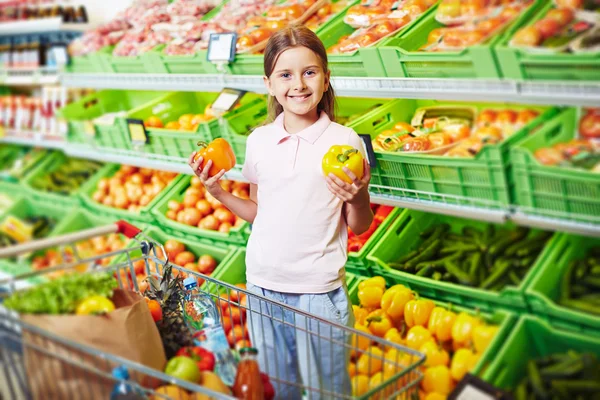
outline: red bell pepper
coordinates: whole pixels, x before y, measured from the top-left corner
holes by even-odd
[[[273,387],[267,374],[261,372],[260,374],[263,386],[264,399],[267,400],[271,400],[275,398],[275,392],[274,387]]]
[[[176,355],[177,356],[184,356],[193,359],[196,363],[200,371],[213,371],[215,366],[215,357],[213,353],[206,349],[201,347],[195,346],[188,346],[180,348]]]

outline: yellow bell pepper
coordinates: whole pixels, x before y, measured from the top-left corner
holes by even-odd
[[[459,381],[463,379],[467,372],[469,372],[473,364],[474,353],[469,349],[463,348],[456,351],[453,356],[451,362],[450,369],[450,373],[452,377],[455,381]]]
[[[406,337],[406,346],[410,348],[418,351],[422,345],[429,341],[433,340],[433,336],[431,334],[427,329],[422,326],[415,326],[409,330]]]
[[[367,326],[372,334],[380,337],[384,337],[389,330],[392,329],[393,325],[392,321],[388,315],[381,309],[377,309],[369,314],[366,319],[367,323]]]
[[[443,365],[448,366],[450,360],[448,352],[442,348],[434,341],[430,340],[422,345],[418,350],[426,356],[425,363],[424,365],[427,367],[434,367],[439,365]]]
[[[475,350],[479,353],[483,353],[487,348],[495,336],[498,331],[499,327],[492,325],[477,325],[473,330],[472,337],[473,343]]]
[[[401,319],[404,315],[404,310],[406,303],[415,298],[411,290],[402,285],[394,285],[384,293],[381,302],[381,308],[395,320]]]
[[[467,344],[471,342],[474,328],[482,322],[478,318],[463,312],[461,312],[457,317],[453,326],[451,334],[454,342],[458,344]]]
[[[371,308],[375,308],[379,307],[383,295],[383,291],[380,287],[374,286],[369,286],[359,289],[358,296],[359,302],[362,307]]]
[[[447,310],[442,307],[435,307],[432,311],[429,319],[428,326],[429,331],[441,342],[449,341],[452,337],[451,335],[452,329],[457,317],[455,313]]]
[[[353,182],[347,174],[343,171],[343,167],[347,167],[352,172],[361,180],[364,175],[364,159],[361,153],[353,147],[345,145],[333,145],[324,156],[322,162],[322,167],[324,175],[327,176],[332,173],[345,182],[351,184]]]
[[[378,287],[382,289],[382,291],[386,291],[386,282],[384,278],[380,276],[374,276],[376,277],[369,278],[364,280],[360,282],[358,286],[359,290],[361,290],[367,287]],[[391,289],[396,286],[399,286],[397,285],[396,285],[389,289]]]
[[[435,307],[435,303],[433,301],[425,299],[420,299],[418,300],[411,300],[406,303],[404,311],[404,316],[406,324],[409,327],[418,326],[416,325],[424,326],[428,325],[429,318],[432,311]]]
[[[431,367],[426,369],[421,383],[424,390],[427,393],[435,392],[443,395],[447,395],[451,393],[454,387],[448,366],[440,365],[435,367]]]

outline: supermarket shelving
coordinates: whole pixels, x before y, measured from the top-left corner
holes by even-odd
[[[600,82],[563,82],[559,81],[539,82],[523,82],[511,80],[440,79],[388,78],[355,78],[333,77],[332,82],[337,94],[343,96],[382,98],[408,98],[486,101],[499,101],[528,104],[571,105],[596,106],[600,105]],[[249,76],[218,74],[212,75],[178,74],[79,74],[61,74],[60,79],[63,85],[70,87],[105,89],[185,91],[220,91],[223,87],[228,87],[263,93],[267,93],[261,76]]]
[[[0,23],[0,36],[10,36],[22,34],[31,34],[53,32],[61,31],[82,32],[89,30],[90,25],[85,23],[64,23],[61,17],[55,17],[51,18],[45,18],[29,20],[9,22],[4,22]]]
[[[55,68],[51,68],[44,67],[40,68],[12,68],[0,70],[0,85],[11,86],[49,85],[59,83],[59,71]]]
[[[510,221],[518,225],[541,228],[554,231],[567,232],[588,236],[600,237],[600,224],[589,222],[576,222],[568,219],[568,215],[558,215],[554,218],[537,216],[527,210],[507,209],[499,209],[481,200],[461,198],[457,196],[442,195],[395,188],[396,195],[382,194],[378,193],[378,187],[374,186],[371,191],[372,201],[376,203],[440,214],[448,215],[498,223]],[[6,136],[0,139],[0,143],[6,143],[55,149],[63,151],[70,156],[99,161],[117,163],[187,174],[191,174],[191,170],[187,164],[187,160],[181,158],[147,154],[134,151],[120,151],[115,149],[94,147],[86,145],[68,143],[57,139],[53,140],[41,139],[39,135],[30,132],[26,133],[20,132],[18,136],[14,136],[17,132],[8,130]],[[226,173],[225,179],[244,181],[245,179],[238,168]]]

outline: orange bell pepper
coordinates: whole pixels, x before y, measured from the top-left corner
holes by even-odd
[[[226,140],[221,138],[217,138],[210,143],[200,142],[197,145],[201,147],[198,151],[194,158],[195,163],[201,156],[203,159],[201,169],[204,169],[209,160],[212,160],[212,165],[209,171],[209,177],[213,177],[222,170],[229,171],[236,165],[236,158],[232,148]]]

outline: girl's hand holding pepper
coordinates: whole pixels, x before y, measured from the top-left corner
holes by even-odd
[[[219,180],[223,177],[227,170],[223,169],[213,176],[209,178],[209,172],[213,164],[213,160],[209,160],[206,164],[203,169],[201,167],[203,162],[203,158],[199,157],[195,159],[197,152],[193,152],[190,156],[188,160],[188,164],[192,169],[194,173],[201,181],[205,188],[212,196],[216,198],[224,189],[220,186]]]
[[[351,204],[360,204],[364,203],[369,204],[369,198],[368,187],[371,177],[370,168],[367,161],[363,159],[364,174],[361,180],[347,167],[343,167],[343,171],[350,179],[352,183],[349,183],[344,181],[332,173],[329,173],[325,178],[329,189],[336,197],[345,202]]]

